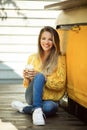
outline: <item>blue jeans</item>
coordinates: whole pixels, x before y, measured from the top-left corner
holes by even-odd
[[[31,82],[29,86],[26,90],[25,96],[26,102],[30,105],[28,106],[27,106],[23,109],[24,113],[28,114],[32,114],[33,110],[36,108],[42,108],[43,112],[47,115],[49,116],[54,115],[55,115],[58,110],[58,102],[56,102],[49,100],[42,100],[43,90],[44,85],[46,81],[45,82],[45,78],[43,74],[39,73],[34,77],[34,78],[32,82]]]

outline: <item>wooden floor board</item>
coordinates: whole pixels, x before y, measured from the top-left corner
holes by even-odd
[[[82,129],[87,130],[87,124],[86,124],[83,122],[79,120],[79,119],[65,111],[63,110],[65,109],[59,108],[59,111],[57,115],[53,117],[47,118],[46,121],[46,125],[44,126],[34,126],[32,123],[32,119],[31,115],[22,114],[18,112],[12,108],[11,107],[11,102],[14,100],[19,100],[25,103],[25,98],[24,96],[25,88],[23,88],[21,84],[12,84],[4,85],[6,84],[1,84],[0,87],[0,118],[5,122],[9,122],[9,121],[16,126],[18,130],[42,130],[46,129],[47,130],[84,130]]]

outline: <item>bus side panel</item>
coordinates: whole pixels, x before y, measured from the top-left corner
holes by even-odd
[[[69,97],[86,108],[87,108],[87,26],[80,26],[80,30],[75,31],[73,30],[69,30],[68,35],[66,51],[66,55],[67,71],[67,81],[68,93]]]

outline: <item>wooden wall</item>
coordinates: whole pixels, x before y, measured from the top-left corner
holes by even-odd
[[[48,25],[55,27],[55,19],[57,18],[59,11],[54,10],[56,11],[49,10],[51,11],[45,10],[44,9],[44,5],[45,5],[56,2],[57,0],[42,1],[38,0],[37,1],[21,0],[6,0],[5,2],[2,0],[0,2],[0,83],[21,83],[22,81],[22,72],[25,65],[27,61],[28,56],[32,53],[37,51],[37,38],[40,30],[43,26]]]

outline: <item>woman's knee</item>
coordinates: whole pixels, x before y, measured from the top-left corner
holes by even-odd
[[[44,101],[43,106],[43,110],[45,114],[49,116],[54,115],[55,115],[58,110],[58,104],[52,101]]]
[[[37,73],[39,74],[36,74],[35,78],[42,79],[40,80],[45,80],[45,76],[41,73]]]

